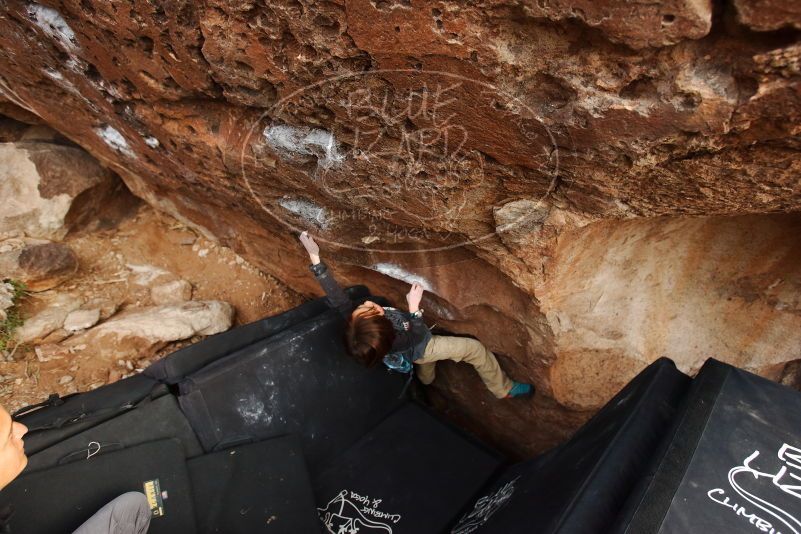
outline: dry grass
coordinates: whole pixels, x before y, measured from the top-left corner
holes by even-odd
[[[14,331],[25,323],[19,309],[19,302],[29,294],[24,283],[16,280],[3,280],[4,283],[10,284],[13,288],[13,300],[14,304],[6,310],[6,318],[0,322],[0,351],[5,352],[14,344]]]

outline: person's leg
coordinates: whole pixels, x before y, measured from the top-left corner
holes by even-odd
[[[496,358],[486,347],[477,340],[470,338],[447,336],[433,336],[431,340],[426,347],[423,357],[417,360],[418,369],[437,361],[446,359],[466,362],[474,367],[489,390],[498,398],[505,398],[512,388],[513,383],[500,367]]]
[[[116,498],[103,507],[77,529],[73,534],[143,534],[147,532],[151,518],[151,512],[144,494],[137,492],[128,492]]]
[[[436,362],[422,363],[418,363],[421,361],[419,359],[416,363],[417,364],[415,368],[418,379],[425,385],[429,385],[433,382],[435,378],[436,368]]]

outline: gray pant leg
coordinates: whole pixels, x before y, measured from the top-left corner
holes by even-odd
[[[151,512],[144,494],[137,492],[129,492],[118,497],[103,507],[72,534],[145,534],[148,529],[151,518]]]

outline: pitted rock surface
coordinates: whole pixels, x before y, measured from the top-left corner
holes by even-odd
[[[665,239],[690,248],[694,258],[718,238],[734,239],[727,217],[754,216],[752,237],[735,236],[743,246],[790,241],[791,220],[774,215],[801,210],[801,81],[797,8],[790,2],[759,0],[681,0],[645,4],[618,0],[458,1],[374,0],[310,1],[203,1],[63,0],[44,3],[10,0],[0,5],[0,95],[13,117],[36,116],[85,148],[120,175],[134,193],[308,295],[317,292],[293,233],[306,229],[318,235],[325,257],[345,283],[361,282],[401,303],[409,280],[425,279],[427,318],[450,331],[473,334],[504,356],[502,362],[516,379],[532,381],[545,396],[577,410],[590,410],[610,396],[617,377],[630,375],[658,353],[616,335],[651,313],[664,291],[664,267],[689,284],[698,274],[682,259],[651,266],[655,286],[637,289],[643,309],[607,309],[601,317],[573,292],[597,291],[589,282],[610,275],[620,300],[634,275],[612,258],[604,239],[644,239],[641,250],[658,246],[651,231],[628,220],[670,221]],[[798,354],[752,351],[758,335],[726,347],[683,346],[686,371],[708,355],[735,362],[775,377]],[[708,318],[721,307],[721,292],[759,274],[738,272],[738,250],[723,247],[714,259],[726,266],[708,286],[719,292],[693,296],[698,314]],[[782,265],[762,266],[788,283],[797,281],[798,258],[789,254]],[[706,216],[707,241],[695,242],[681,219]],[[717,320],[694,325],[694,332],[711,339],[727,330]],[[569,263],[579,242],[588,246],[580,268]],[[797,329],[786,310],[778,310],[782,325]],[[752,280],[759,295],[770,295],[761,278]],[[743,232],[752,224],[747,218],[735,223]],[[734,305],[727,313],[755,311]]]
[[[776,30],[787,27],[801,28],[801,5],[795,2],[787,2],[780,0],[734,0],[738,15],[740,21],[755,30],[762,31]]]

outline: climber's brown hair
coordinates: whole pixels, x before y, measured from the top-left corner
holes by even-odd
[[[389,351],[394,340],[395,334],[392,324],[386,317],[374,310],[369,310],[362,313],[357,313],[350,320],[346,332],[346,346],[350,354],[358,361],[367,367],[372,367],[381,360]]]

